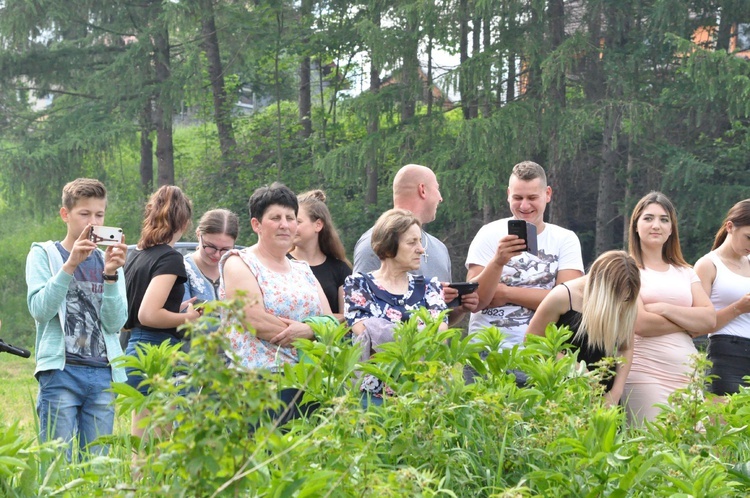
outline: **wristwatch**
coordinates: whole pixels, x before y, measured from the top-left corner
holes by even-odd
[[[104,281],[107,282],[117,282],[119,278],[118,272],[113,275],[107,275],[107,274],[103,272],[102,275]]]

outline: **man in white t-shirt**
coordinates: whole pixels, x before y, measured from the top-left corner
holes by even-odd
[[[471,243],[466,260],[467,279],[479,282],[479,304],[476,312],[471,314],[469,333],[475,333],[488,326],[497,326],[506,336],[503,347],[510,348],[517,344],[523,345],[526,330],[534,312],[548,292],[556,285],[583,275],[583,266],[580,243],[574,232],[544,221],[543,217],[546,206],[551,200],[552,190],[547,184],[546,175],[542,167],[532,161],[524,161],[514,166],[508,185],[508,201],[513,217],[497,220],[482,227]],[[508,234],[508,219],[523,220],[536,225],[538,234],[538,257],[525,251],[525,242],[517,236]]]

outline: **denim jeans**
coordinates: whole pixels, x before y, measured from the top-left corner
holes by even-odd
[[[78,434],[78,446],[82,450],[99,436],[112,434],[114,421],[114,393],[108,391],[111,386],[111,368],[105,368],[76,365],[66,365],[63,370],[51,370],[38,373],[39,393],[37,404],[37,413],[39,417],[41,441],[60,438],[67,442],[71,442],[74,436]],[[107,454],[107,446],[96,446],[87,449],[93,453]],[[72,445],[68,450],[68,458],[71,458]]]
[[[140,345],[148,344],[157,346],[168,340],[171,346],[182,341],[172,334],[143,330],[145,329],[135,328],[131,331],[125,354],[129,356],[137,356],[136,348],[140,349]],[[127,380],[127,384],[136,389],[144,395],[148,395],[149,391],[149,386],[138,386],[143,380],[143,376],[139,374],[141,371],[129,367],[126,368]]]

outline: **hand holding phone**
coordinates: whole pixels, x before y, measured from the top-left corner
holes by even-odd
[[[459,295],[455,299],[448,303],[447,302],[448,307],[459,307],[462,303],[461,296],[474,292],[478,289],[479,283],[477,282],[451,282],[447,286],[457,290]]]
[[[534,224],[521,220],[512,219],[508,221],[508,234],[512,235],[516,235],[526,243],[526,247],[525,251],[538,257],[537,238],[537,229]]]

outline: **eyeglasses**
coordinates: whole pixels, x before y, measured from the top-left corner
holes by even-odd
[[[233,249],[233,247],[223,248],[219,248],[211,244],[208,244],[203,241],[202,237],[200,237],[200,242],[207,254],[212,255],[217,254],[217,253],[221,256]]]

